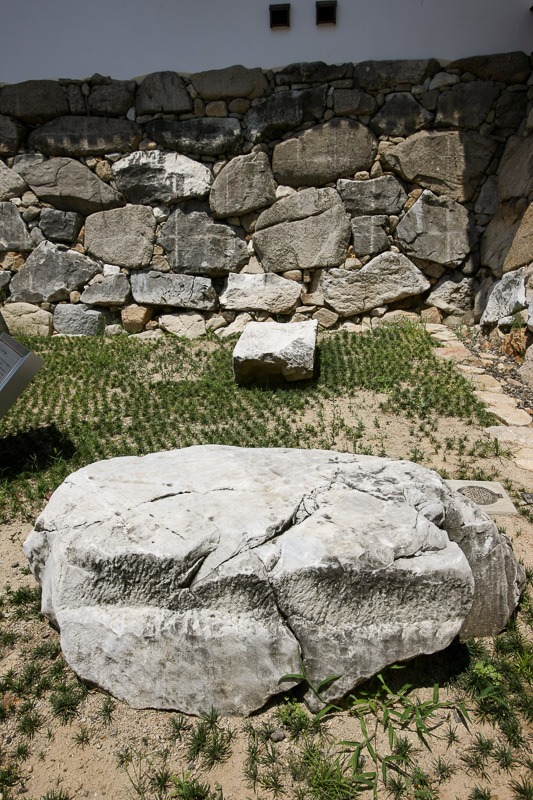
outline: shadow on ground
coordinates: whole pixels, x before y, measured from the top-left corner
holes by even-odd
[[[58,461],[70,461],[76,453],[76,448],[73,442],[60,431],[54,423],[0,438],[0,478],[10,480],[29,472],[41,471],[51,466]]]

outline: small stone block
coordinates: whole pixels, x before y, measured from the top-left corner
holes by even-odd
[[[490,515],[506,515],[510,516],[518,513],[508,494],[499,482],[489,481],[447,480],[447,484],[453,489],[474,502],[483,510]]]
[[[288,381],[303,380],[313,378],[318,322],[311,320],[292,323],[280,323],[250,322],[242,334],[233,351],[233,369],[235,381],[240,384],[247,384],[253,381],[262,382],[280,378]]]

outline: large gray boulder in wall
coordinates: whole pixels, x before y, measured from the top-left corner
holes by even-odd
[[[141,129],[136,124],[124,119],[101,117],[65,116],[53,120],[32,131],[28,138],[28,143],[31,148],[50,156],[64,156],[77,157],[102,155],[115,152],[128,152],[135,150],[142,136]]]
[[[131,289],[135,302],[142,305],[170,306],[207,311],[213,310],[217,302],[217,296],[211,280],[207,278],[148,271],[149,272],[136,272],[131,275]]]
[[[354,65],[354,84],[368,91],[378,91],[398,85],[405,84],[418,85],[424,83],[425,79],[439,72],[441,68],[439,62],[435,59],[406,59],[404,60],[369,60]]]
[[[89,169],[74,159],[66,158],[52,158],[41,163],[30,164],[21,168],[20,173],[37,197],[44,202],[52,204],[57,209],[65,211],[72,211],[85,215],[111,208],[124,205],[124,200],[120,194],[101,180]]]
[[[241,65],[235,65],[223,69],[211,70],[191,74],[191,82],[196,90],[205,101],[222,99],[229,100],[236,98],[244,98],[253,99],[261,97],[268,92],[269,86],[265,76],[260,68],[247,68]]]
[[[0,113],[28,123],[40,123],[69,113],[69,107],[64,88],[55,80],[30,80],[20,83],[4,85],[0,89]]]
[[[147,206],[135,205],[130,205],[123,208],[113,209],[92,214],[86,219],[85,228],[85,247],[91,254],[105,262],[122,267],[133,269],[139,269],[148,266],[152,258],[156,224],[156,220],[151,208]]]
[[[337,183],[337,190],[341,197],[348,212],[354,216],[377,214],[398,215],[407,201],[407,196],[400,182],[393,175],[385,175],[374,179],[357,181],[348,179],[340,179]]]
[[[397,136],[408,136],[426,127],[430,126],[433,120],[433,114],[418,103],[410,92],[398,92],[387,95],[383,105],[370,121],[369,125],[376,135]]]
[[[25,132],[25,127],[19,121],[7,116],[0,114],[0,157],[14,156],[18,151]]]
[[[112,167],[112,171],[117,189],[132,203],[142,204],[179,202],[184,200],[203,197],[208,194],[213,180],[212,174],[207,166],[186,156],[176,153],[154,150],[152,151],[138,151],[115,162]]]
[[[459,83],[444,92],[440,93],[437,109],[436,126],[450,126],[468,128],[478,128],[484,121],[500,91],[492,81],[474,81],[470,83]]]
[[[234,349],[232,357],[233,374],[236,382],[240,384],[248,384],[254,381],[259,382],[279,377],[288,381],[305,380],[313,377],[315,360],[318,320],[308,320],[301,322],[292,323],[260,322],[250,322],[240,337]]]
[[[420,131],[407,138],[404,142],[384,150],[381,159],[385,167],[396,172],[407,181],[413,182],[438,194],[445,194],[457,201],[464,202],[472,199],[481,178],[492,159],[496,149],[496,142],[471,132]]]
[[[139,116],[160,113],[184,113],[190,111],[192,107],[192,100],[181,77],[177,73],[169,71],[150,73],[142,81],[136,92],[135,101],[136,111]]]
[[[178,207],[165,223],[156,242],[163,247],[170,265],[177,273],[216,276],[238,271],[248,262],[249,258],[246,242],[235,227],[220,222],[216,222],[204,211],[194,210],[187,212]]]
[[[275,146],[273,154],[273,172],[279,183],[295,187],[321,185],[370,167],[373,162],[377,149],[377,142],[373,134],[362,123],[349,119],[335,119],[297,134]]]
[[[515,198],[528,197],[533,191],[533,133],[526,138],[514,137],[508,140],[500,165],[498,180],[498,191],[500,200],[505,201]]]
[[[389,664],[444,649],[457,634],[478,635],[496,634],[506,623],[517,603],[525,574],[513,555],[509,540],[480,508],[451,490],[437,474],[411,462],[327,451],[206,446],[102,461],[75,472],[57,489],[23,546],[33,574],[42,584],[42,612],[59,627],[64,657],[78,675],[138,707],[170,708],[196,715],[213,707],[226,714],[250,714],[280,691],[279,676],[300,671],[299,652],[308,677],[314,684],[328,674],[340,676],[324,696],[332,702]]]
[[[75,305],[67,304],[60,304],[56,306],[53,317],[54,328],[56,332],[64,335],[77,336],[94,336],[103,334],[105,327],[108,322],[108,315],[104,312],[90,307],[84,304],[80,303]]]
[[[5,201],[15,197],[20,197],[28,187],[22,177],[16,172],[10,169],[0,160],[0,201]]]
[[[177,150],[184,153],[212,156],[223,154],[239,154],[243,139],[241,127],[238,120],[231,118],[217,118],[201,117],[182,121],[157,119],[147,123],[145,127],[149,136],[160,145],[170,150]]]
[[[0,202],[0,252],[17,251],[26,252],[30,251],[34,248],[34,244],[29,234],[28,230],[19,213],[15,205],[9,202]]]
[[[79,290],[96,275],[102,272],[102,267],[96,262],[84,255],[44,240],[30,255],[23,266],[13,278],[9,287],[13,300],[33,303],[38,302],[55,302],[68,299],[71,291]]]
[[[262,311],[274,314],[288,314],[294,309],[300,299],[301,291],[301,285],[296,282],[282,277],[276,274],[229,274],[219,298],[221,308],[232,311]]]
[[[217,176],[212,187],[209,200],[212,213],[215,218],[220,218],[243,215],[262,208],[274,202],[276,198],[276,186],[270,166],[268,155],[260,152],[234,158],[228,164]]]
[[[305,122],[320,119],[325,111],[326,105],[327,86],[297,91],[280,92],[263,99],[256,104],[246,113],[244,121],[249,139],[254,142],[258,142],[263,138],[275,138]]]

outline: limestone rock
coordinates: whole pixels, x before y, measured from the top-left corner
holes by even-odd
[[[155,150],[151,151],[138,151],[114,163],[111,169],[118,189],[132,203],[142,204],[179,202],[188,199],[204,197],[209,191],[213,179],[210,168],[181,154]]]
[[[354,83],[365,90],[375,91],[402,84],[422,85],[427,77],[431,77],[440,70],[440,63],[435,59],[411,59],[409,60],[373,60],[361,62],[354,65]]]
[[[173,149],[186,153],[211,156],[225,153],[234,154],[239,152],[242,144],[242,131],[238,120],[231,118],[211,118],[204,117],[182,121],[156,119],[146,124],[146,130],[149,136],[160,145],[168,149]]]
[[[32,250],[34,245],[26,227],[15,205],[9,202],[0,202],[0,253],[11,251],[18,251],[27,252]]]
[[[418,103],[410,92],[398,92],[386,95],[384,104],[372,118],[369,125],[376,135],[397,136],[408,136],[426,127],[430,126],[433,120],[433,114]]]
[[[103,334],[107,323],[106,315],[102,312],[80,303],[75,305],[65,304],[60,304],[56,306],[53,317],[53,322],[56,332],[66,335],[83,336],[92,336]]]
[[[20,197],[27,188],[26,183],[20,175],[7,167],[1,160],[0,162],[0,201],[6,201],[14,197]]]
[[[350,66],[349,64],[327,64],[321,61],[313,62],[300,62],[291,64],[275,72],[275,80],[277,85],[297,84],[308,83],[327,83],[333,81],[344,79]]]
[[[153,313],[153,308],[132,303],[121,310],[121,319],[124,330],[128,332],[135,333],[142,331],[147,323],[151,320]]]
[[[261,213],[256,222],[255,231],[259,231],[265,228],[285,222],[292,222],[321,214],[326,211],[336,207],[342,210],[342,206],[338,193],[332,188],[308,188],[281,198],[273,205]]]
[[[522,380],[529,388],[533,390],[533,348],[529,347],[526,351],[524,361],[519,371]],[[533,448],[533,441],[529,447]]]
[[[192,102],[182,79],[177,73],[169,71],[150,73],[142,81],[137,90],[135,99],[136,111],[139,116],[160,113],[182,113],[189,112],[192,107]]]
[[[361,91],[357,89],[335,89],[333,92],[333,109],[336,115],[340,116],[345,115],[349,115],[372,116],[377,110],[377,102],[374,96],[366,92]]]
[[[125,201],[117,192],[101,180],[87,167],[72,159],[66,158],[53,158],[42,163],[30,165],[21,169],[21,175],[41,201],[50,203],[60,210],[67,211],[72,211],[85,215],[99,211],[123,205]]]
[[[13,156],[18,152],[22,139],[25,133],[25,128],[19,121],[0,114],[0,156],[3,157]]]
[[[457,84],[447,91],[440,94],[437,108],[436,125],[469,128],[479,128],[484,121],[499,93],[497,86],[491,81],[473,81],[469,83],[461,83]]]
[[[287,313],[294,309],[300,297],[301,289],[300,284],[275,274],[230,274],[220,295],[220,304],[223,309],[235,311],[263,311],[275,314],[282,314]]]
[[[482,185],[475,203],[474,210],[476,214],[486,214],[491,215],[495,214],[498,209],[499,204],[498,189],[498,180],[497,176],[493,175],[488,177],[484,184]]]
[[[32,123],[40,123],[69,113],[69,107],[63,87],[56,81],[50,80],[31,80],[20,83],[4,85],[0,89],[0,113],[11,117],[15,117],[23,122]]]
[[[50,156],[68,156],[72,157],[101,155],[114,152],[127,152],[135,150],[141,138],[141,132],[138,126],[128,120],[100,117],[67,116],[69,117],[59,117],[32,131],[28,138],[28,143],[31,148]]]
[[[361,170],[368,169],[372,163],[377,150],[377,143],[372,133],[362,124],[350,119],[335,119],[304,131],[275,146],[273,156],[273,171],[277,181],[282,184],[296,187],[305,186],[321,185]]]
[[[346,179],[340,179],[337,183],[337,189],[348,212],[353,216],[376,214],[399,214],[407,200],[407,196],[400,182],[393,175],[385,175],[380,177],[364,181],[357,181]]]
[[[133,297],[137,304],[164,306],[174,306],[192,309],[210,311],[214,309],[216,305],[217,297],[210,278],[196,277],[150,271],[131,274],[131,286]]]
[[[276,198],[276,187],[267,154],[260,152],[234,158],[227,165],[217,176],[213,184],[210,195],[210,205],[213,216],[220,218],[234,216],[240,216],[262,208],[274,202]]]
[[[193,311],[183,311],[185,312],[161,315],[159,318],[159,324],[161,329],[180,337],[184,337],[188,339],[195,339],[206,334],[206,324],[203,316]]]
[[[253,235],[254,248],[266,272],[284,272],[288,270],[337,266],[345,260],[350,237],[350,225],[341,203],[339,202],[322,213],[299,220],[281,223],[256,231]],[[289,206],[292,197],[278,202],[275,206],[284,202]],[[309,192],[317,192],[312,188]]]
[[[276,93],[261,100],[249,110],[245,116],[245,124],[248,136],[253,142],[257,142],[264,138],[275,138],[307,121],[320,119],[325,111],[327,87],[323,86],[312,89]]]
[[[12,277],[12,273],[10,271],[2,270],[0,272],[0,297],[3,297],[7,291]]]
[[[253,99],[261,97],[268,92],[268,83],[260,68],[247,68],[240,65],[234,65],[224,69],[212,70],[191,74],[191,81],[194,87],[204,100],[216,100],[221,99],[230,100],[234,98],[244,98]]]
[[[133,104],[133,99],[136,86],[136,81],[126,81],[112,80],[107,83],[93,86],[87,102],[89,113],[93,115],[107,117],[117,117],[126,116],[129,109]]]
[[[460,631],[473,635],[497,634],[517,604],[525,573],[514,557],[509,541],[483,511],[451,490],[437,474],[412,463],[330,451],[223,447],[209,445],[147,455],[102,461],[75,472],[55,492],[23,546],[33,573],[43,586],[42,611],[59,628],[65,660],[78,675],[138,707],[172,708],[195,715],[215,707],[223,714],[249,714],[279,692],[279,675],[300,672],[299,650],[309,679],[315,684],[326,675],[341,675],[325,695],[332,702],[389,664],[445,648]]]
[[[476,282],[474,278],[464,276],[461,272],[455,271],[450,274],[446,272],[432,289],[426,300],[427,304],[441,310],[448,314],[461,314],[472,309],[474,300],[474,291]]]
[[[426,189],[397,226],[396,233],[399,245],[406,255],[438,263],[447,266],[457,266],[466,258],[476,242],[477,236],[474,224],[467,209],[446,196],[438,197]]]
[[[528,102],[527,91],[507,91],[502,92],[494,107],[494,123],[497,128],[510,129],[516,130],[527,115]]]
[[[501,280],[493,284],[486,306],[480,321],[480,325],[494,325],[502,318],[510,316],[526,308],[527,304],[525,288],[525,268],[523,267],[503,276]]]
[[[81,302],[85,304],[97,306],[100,305],[104,306],[123,305],[127,300],[130,294],[130,286],[128,278],[125,274],[120,273],[112,276],[105,277],[101,283],[96,283],[85,289],[81,296]]]
[[[430,288],[430,283],[421,271],[404,255],[389,251],[377,256],[359,270],[332,269],[323,271],[319,281],[319,288],[328,304],[341,316],[350,317],[407,297],[423,293]]]
[[[14,300],[28,302],[55,302],[69,299],[70,292],[80,289],[97,274],[101,273],[102,269],[96,262],[84,255],[49,242],[43,241],[28,258],[24,265],[11,281],[10,291]]]
[[[471,73],[481,80],[492,80],[512,84],[526,83],[531,70],[531,66],[528,57],[524,52],[517,51],[513,52],[468,57],[456,60],[448,64],[448,69],[458,69],[462,71]]]
[[[484,232],[481,242],[481,264],[490,267],[494,275],[500,277],[503,273],[511,271],[533,260],[533,234],[532,225],[533,211],[531,205],[527,206],[524,212],[524,203],[503,203],[498,210]]]
[[[133,269],[137,269],[148,266],[152,258],[155,235],[156,220],[151,208],[144,206],[136,206],[132,205],[121,208],[98,212],[89,216],[86,220],[85,227],[85,247],[90,253],[108,263]]]
[[[525,410],[517,408],[517,404],[516,400],[508,395],[497,392],[476,390],[474,393],[479,400],[486,404],[488,412],[493,414],[497,419],[505,425],[514,426],[529,426],[531,422],[531,418]]]
[[[327,329],[331,327],[337,323],[339,319],[339,315],[329,309],[323,307],[318,309],[313,315],[312,320],[317,321],[320,327]]]
[[[514,137],[509,140],[501,160],[498,179],[498,189],[500,200],[505,201],[513,198],[528,197],[533,191],[533,133],[526,138]]]
[[[514,270],[533,261],[533,203],[530,203],[521,217],[519,223],[518,227],[513,237],[511,245],[503,263],[503,274]]]
[[[224,339],[234,335],[241,334],[252,320],[251,315],[246,312],[244,312],[237,315],[233,322],[225,327],[221,327],[216,329],[215,333],[218,338]]]
[[[420,185],[438,194],[445,194],[457,201],[462,202],[470,200],[474,194],[480,179],[493,157],[497,144],[491,140],[474,133],[452,131],[448,132],[432,131],[421,131],[409,137],[402,143],[386,149],[381,155],[381,159],[386,167],[393,170],[406,180]]]
[[[81,228],[83,221],[82,217],[77,213],[70,211],[60,211],[55,209],[43,208],[40,215],[39,226],[43,234],[46,238],[55,242],[70,244],[75,241]]]
[[[174,270],[187,274],[216,276],[239,270],[248,262],[249,256],[246,243],[234,227],[215,221],[204,211],[193,210],[187,213],[178,207],[172,214],[164,225],[157,241],[164,250],[170,265]]]
[[[353,249],[356,257],[373,256],[385,250],[389,249],[390,245],[389,240],[384,230],[383,226],[387,221],[387,216],[375,215],[373,216],[360,216],[353,219],[351,224],[353,241]]]
[[[44,336],[51,336],[53,331],[53,315],[49,312],[42,309],[35,305],[23,302],[14,302],[4,305],[0,310],[0,317],[3,321],[9,334],[14,337],[21,336],[31,336],[35,335]]]
[[[283,323],[250,322],[234,348],[232,360],[235,381],[240,384],[247,384],[253,381],[261,382],[280,375],[287,381],[303,380],[313,378],[318,322],[310,321],[281,324]]]

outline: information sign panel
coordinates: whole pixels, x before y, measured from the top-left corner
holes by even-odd
[[[44,363],[42,359],[7,334],[3,333],[0,336],[0,418],[4,416]]]

